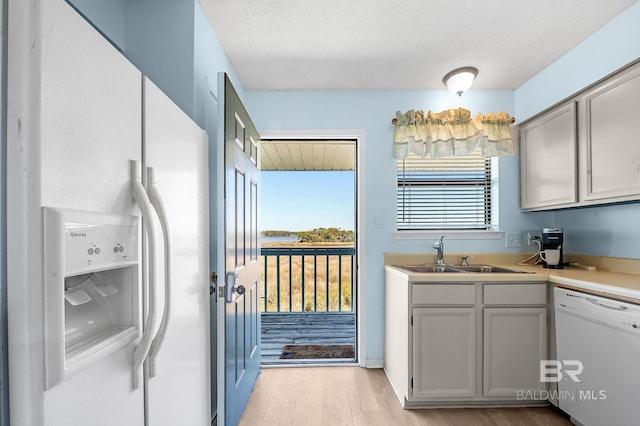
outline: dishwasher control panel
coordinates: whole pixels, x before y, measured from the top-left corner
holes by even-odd
[[[622,331],[640,336],[640,305],[576,291],[559,288],[554,288],[554,305],[556,312],[563,312],[572,315]]]

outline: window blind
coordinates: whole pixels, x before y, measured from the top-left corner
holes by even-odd
[[[475,152],[471,155],[462,157],[449,157],[433,159],[424,159],[412,153],[404,160],[398,161],[397,180],[397,216],[398,230],[486,230],[491,228],[491,159],[481,156],[479,152]]]

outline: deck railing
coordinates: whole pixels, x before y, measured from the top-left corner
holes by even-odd
[[[261,251],[263,272],[262,273],[263,297],[262,312],[349,312],[353,311],[354,279],[354,263],[355,247],[314,248],[284,248],[262,247]]]

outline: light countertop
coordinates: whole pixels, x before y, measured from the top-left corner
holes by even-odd
[[[585,262],[584,256],[579,260],[584,264],[599,264],[599,270],[591,271],[569,267],[562,269],[546,269],[539,265],[524,266],[516,264],[522,260],[522,255],[475,255],[468,264],[488,264],[523,271],[529,273],[415,273],[392,266],[395,265],[418,265],[428,263],[435,263],[433,258],[424,259],[424,256],[395,254],[385,255],[385,267],[388,272],[405,275],[409,282],[439,283],[456,282],[550,282],[563,287],[628,301],[640,304],[640,274],[628,273],[635,270],[635,264],[621,272],[600,269],[607,266],[606,259],[586,259],[589,263]],[[445,256],[445,263],[459,264],[459,260],[450,262]]]

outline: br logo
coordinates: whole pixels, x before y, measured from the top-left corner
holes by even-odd
[[[583,363],[578,360],[540,360],[540,382],[560,382],[563,378],[565,376],[569,377],[573,382],[581,382],[578,376],[583,372],[584,368]]]

